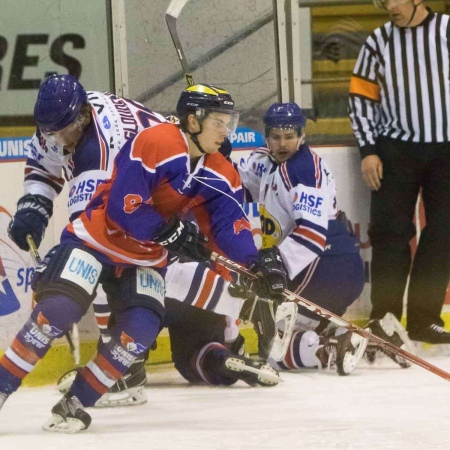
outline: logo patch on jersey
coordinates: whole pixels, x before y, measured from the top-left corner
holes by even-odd
[[[262,236],[262,248],[270,248],[278,244],[282,238],[282,234],[280,225],[278,221],[267,211],[263,205],[260,205],[259,209],[260,215],[261,226]]]
[[[94,289],[97,285],[101,273],[102,267],[101,263],[95,259],[95,257],[79,249],[73,249],[69,258],[61,274],[61,278],[63,278],[73,282],[86,291],[90,295],[92,295]]]
[[[260,177],[266,172],[267,172],[267,168],[261,163],[256,164],[256,163],[257,162],[253,163],[253,170],[254,170],[256,175]]]
[[[151,268],[147,267],[139,267],[136,271],[136,277],[137,293],[140,294],[151,297],[152,298],[163,304],[164,300],[165,290],[165,286],[163,277],[155,270]]]
[[[111,124],[108,117],[106,116],[102,119],[103,125],[106,129],[110,129],[111,128]]]
[[[48,320],[42,313],[43,312],[39,312],[37,319],[38,324],[47,335],[52,335],[50,336],[56,337],[62,334],[64,332],[63,331],[54,326],[50,325],[49,321]]]
[[[133,338],[122,331],[120,338],[121,343],[123,347],[125,347],[128,351],[132,353],[139,354],[143,353],[146,349],[146,347],[139,343],[136,343]]]
[[[310,214],[314,216],[320,217],[322,214],[321,207],[323,204],[323,197],[318,196],[314,194],[308,194],[305,192],[301,192],[300,195],[296,192],[294,196],[294,199],[292,207],[292,211],[303,211]]]
[[[251,226],[248,220],[244,218],[239,218],[241,219],[236,220],[233,225],[234,233],[236,235],[238,235],[241,231],[246,230],[252,231],[251,228]]]

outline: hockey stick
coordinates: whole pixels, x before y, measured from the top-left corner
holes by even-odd
[[[194,81],[184,54],[178,35],[176,27],[176,22],[179,15],[181,11],[185,5],[189,0],[172,0],[165,14],[165,19],[174,45],[180,62],[187,81],[188,87],[194,85]]]
[[[284,289],[284,296],[286,300],[297,303],[305,308],[339,326],[347,328],[350,331],[365,337],[374,342],[390,353],[398,354],[407,360],[435,374],[450,382],[450,373],[449,373],[406,351],[358,326],[331,312],[286,289]],[[221,265],[251,280],[256,280],[259,276],[237,263],[230,260],[212,251],[211,259]]]
[[[73,356],[75,365],[78,366],[80,362],[80,347],[78,327],[77,324],[73,324],[72,331],[74,338],[73,340],[69,331],[64,334],[68,342],[69,346],[70,352]],[[38,250],[31,235],[28,234],[26,237],[27,242],[29,246],[29,251],[35,265],[38,266],[42,263]]]

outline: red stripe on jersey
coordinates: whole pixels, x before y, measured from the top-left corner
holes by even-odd
[[[290,181],[288,173],[286,166],[286,163],[282,163],[280,168],[280,172],[283,178],[288,189],[291,190],[292,188],[292,184]]]
[[[16,338],[15,338],[10,347],[21,359],[27,362],[32,365],[35,365],[40,359],[36,354],[35,352],[27,348]]]
[[[100,170],[106,170],[107,168],[107,152],[106,147],[107,143],[105,143],[101,130],[98,125],[99,119],[94,107],[91,108],[92,113],[95,117],[93,121],[96,128],[96,135],[98,136],[100,149]]]
[[[207,301],[210,296],[213,289],[216,277],[217,276],[213,271],[209,270],[206,274],[205,280],[201,291],[199,296],[195,304],[196,307],[201,308],[205,305]]]
[[[323,248],[324,246],[325,248],[326,239],[321,235],[316,234],[315,232],[309,229],[298,227],[293,232],[293,234],[297,234],[298,235],[303,236],[313,241]]]
[[[315,153],[313,153],[315,168],[315,174],[316,184],[316,188],[320,188],[320,180],[319,182],[320,174],[319,156]]]
[[[9,372],[16,377],[21,379],[26,378],[24,377],[30,373],[20,368],[5,355],[1,358],[0,363],[1,367],[2,366]]]

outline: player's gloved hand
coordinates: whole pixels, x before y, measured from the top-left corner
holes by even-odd
[[[287,285],[287,277],[278,248],[275,247],[259,250],[257,260],[250,268],[255,273],[259,275],[259,278],[252,283],[251,288],[259,297],[275,300],[281,303],[283,300],[283,292]]]
[[[37,248],[40,245],[50,218],[53,212],[53,204],[51,200],[41,195],[26,194],[18,200],[16,213],[10,222],[8,228],[8,235],[16,244],[21,249],[27,251],[29,248],[26,238],[29,233],[32,236]]]
[[[183,221],[176,217],[171,219],[153,240],[179,256],[188,258],[195,261],[202,262],[210,260],[211,253],[204,245],[207,241],[206,237],[200,232],[194,223],[187,221]]]

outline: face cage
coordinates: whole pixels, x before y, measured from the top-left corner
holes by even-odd
[[[81,127],[83,122],[83,115],[81,112],[74,121],[70,124],[60,130],[54,131],[43,131],[41,128],[40,130],[46,141],[51,145],[55,146],[61,145],[59,138],[62,132],[66,136],[71,134],[75,131],[77,127]]]
[[[239,122],[239,112],[230,109],[218,108],[196,108],[195,113],[196,118],[201,122],[206,118],[208,114],[213,112],[221,114],[227,114],[230,116],[230,120],[228,124],[227,123],[227,127],[228,135],[235,132]]]

